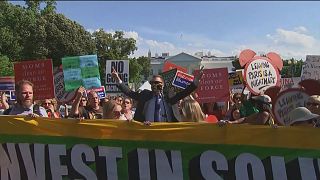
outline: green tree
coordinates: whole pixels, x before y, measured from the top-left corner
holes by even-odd
[[[132,38],[124,38],[124,33],[121,31],[116,31],[114,34],[106,32],[102,29],[99,29],[99,30],[93,33],[93,38],[95,41],[96,49],[98,57],[100,67],[100,73],[103,85],[105,82],[105,72],[106,60],[125,60],[129,59],[129,55],[133,54],[133,52],[137,49],[136,45],[136,41]],[[130,75],[130,80],[131,78],[135,79],[136,77]],[[130,63],[129,67],[132,64]]]
[[[4,56],[0,54],[0,77],[3,76],[13,76],[14,74],[13,64],[9,59],[7,56]]]
[[[129,81],[136,84],[140,82],[140,76],[143,68],[136,58],[134,58],[129,61],[129,72],[130,76]]]
[[[151,71],[151,67],[150,60],[148,57],[142,56],[140,57],[138,57],[137,60],[138,64],[142,67],[142,69],[140,73],[140,75],[144,77],[144,79],[147,79],[149,76]]]

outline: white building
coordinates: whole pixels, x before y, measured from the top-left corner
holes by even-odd
[[[179,66],[183,67],[187,69],[189,74],[192,74],[194,70],[200,69],[201,66],[204,66],[205,69],[218,68],[220,68],[227,67],[229,72],[233,70],[234,66],[233,68],[232,62],[235,58],[234,56],[228,57],[205,56],[199,57],[194,56],[183,52],[174,56],[169,56],[169,53],[164,53],[161,55],[167,55],[165,56],[151,57],[151,52],[149,50],[148,56],[152,58],[151,59],[151,73],[149,77],[150,79],[152,75],[156,75],[161,73],[163,68],[164,62],[168,60],[169,61]]]

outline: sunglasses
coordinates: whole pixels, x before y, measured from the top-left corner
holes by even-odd
[[[83,102],[88,101],[85,99],[80,100]]]
[[[162,82],[160,81],[152,81],[149,83],[154,84],[162,84]]]
[[[42,104],[44,105],[51,105],[53,103],[49,103],[45,102],[45,103]]]
[[[235,100],[241,100],[241,97],[235,97]]]
[[[317,103],[313,103],[309,102],[305,105],[310,106],[319,106],[320,104]]]

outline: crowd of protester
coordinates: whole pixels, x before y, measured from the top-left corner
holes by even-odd
[[[195,122],[218,123],[219,125],[234,124],[268,125],[273,126],[277,124],[272,111],[272,99],[267,95],[259,95],[255,96],[250,94],[246,95],[243,93],[230,93],[230,99],[221,106],[216,102],[199,104],[196,93],[193,92],[197,87],[199,78],[194,81],[190,88],[183,91],[170,98],[162,94],[163,90],[164,82],[161,76],[154,76],[150,81],[153,90],[147,90],[136,92],[123,85],[116,72],[112,72],[117,81],[119,89],[123,92],[122,96],[111,97],[110,95],[101,99],[95,91],[91,91],[87,93],[84,87],[78,88],[74,100],[67,103],[58,103],[55,98],[34,101],[33,86],[31,82],[25,80],[21,81],[16,84],[16,102],[9,101],[7,95],[1,91],[1,113],[4,115],[25,115],[31,117],[67,118],[78,119],[106,119],[147,122]],[[312,95],[308,100],[305,107],[300,107],[291,111],[289,115],[293,120],[290,125],[295,126],[309,126],[318,127],[320,114],[320,95]],[[162,109],[161,114],[156,115],[158,109]]]

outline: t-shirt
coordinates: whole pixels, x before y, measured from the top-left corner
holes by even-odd
[[[79,116],[80,118],[89,119],[102,119],[103,115],[103,109],[100,105],[98,110],[96,110],[90,107],[86,106],[87,107],[79,107]]]
[[[247,117],[251,115],[259,112],[259,111],[254,105],[251,101],[244,101],[242,106],[240,107],[240,111],[241,117]]]

